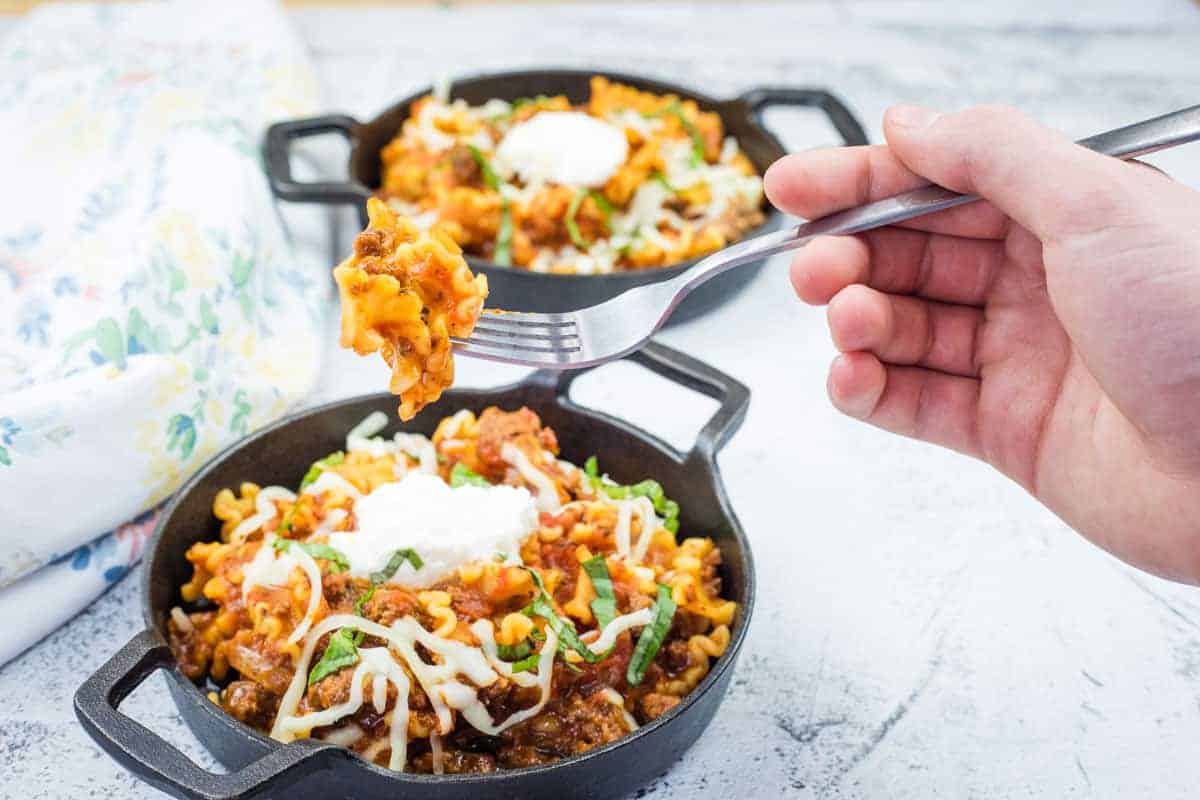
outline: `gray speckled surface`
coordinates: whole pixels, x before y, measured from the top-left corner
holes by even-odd
[[[708,733],[681,764],[647,791],[652,797],[752,797],[1190,796],[1200,784],[1200,593],[1133,572],[1086,544],[1018,489],[981,465],[931,447],[887,436],[837,416],[824,398],[824,372],[832,354],[821,311],[802,308],[790,296],[783,261],[778,259],[736,304],[662,337],[745,380],[756,392],[746,425],[720,458],[734,503],[754,542],[760,571],[759,609],[728,700]],[[819,84],[834,89],[861,115],[876,138],[881,110],[902,99],[954,107],[987,100],[1015,103],[1074,135],[1083,135],[1200,99],[1200,9],[1185,0],[1021,2],[1003,3],[836,2],[681,6],[642,3],[594,6],[329,11],[307,10],[294,15],[318,63],[331,107],[364,116],[422,84],[443,64],[460,73],[533,64],[618,65],[731,94],[759,83]],[[93,748],[72,717],[69,698],[79,681],[139,628],[135,580],[127,579],[63,629],[0,671],[0,796],[16,798],[157,797]],[[581,399],[616,410],[684,445],[712,406],[673,389],[681,405],[636,403],[641,370],[621,365],[579,383]],[[159,679],[154,677],[124,707],[206,765],[205,752],[182,727]],[[380,366],[332,351],[323,400],[381,386]],[[796,149],[829,140],[828,132],[804,113],[780,112],[769,119]],[[1200,187],[1200,161],[1194,148],[1161,155],[1155,161],[1189,184]],[[512,377],[505,369],[462,361],[463,382],[483,384]],[[748,330],[766,330],[770,338],[746,340]]]

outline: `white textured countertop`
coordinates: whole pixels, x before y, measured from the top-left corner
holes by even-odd
[[[754,544],[760,579],[757,613],[729,695],[712,727],[683,762],[643,793],[654,798],[767,797],[1195,796],[1200,777],[1200,592],[1138,574],[1088,545],[1016,487],[984,466],[948,452],[886,435],[838,416],[825,400],[824,374],[832,355],[822,313],[794,302],[780,258],[735,303],[701,320],[666,332],[662,339],[742,379],[754,391],[749,418],[719,459],[732,500]],[[997,3],[833,2],[680,6],[648,3],[554,7],[309,10],[294,15],[318,62],[331,108],[367,117],[449,65],[455,73],[550,64],[642,71],[727,96],[759,84],[815,85],[833,89],[860,115],[877,141],[882,109],[904,99],[951,107],[992,100],[1013,103],[1078,136],[1200,101],[1200,8],[1183,0],[1060,2]],[[0,671],[0,798],[159,797],[94,748],[71,715],[70,698],[78,683],[141,626],[134,578],[125,580],[84,614]],[[680,389],[664,388],[661,402],[638,403],[641,368],[618,364],[579,382],[577,395],[685,446],[713,405]],[[124,708],[205,764],[212,763],[185,729],[156,676]],[[316,401],[383,387],[383,365],[331,352],[327,382]],[[768,119],[794,149],[831,141],[831,134],[806,112],[778,111]],[[1154,159],[1177,177],[1200,188],[1200,156],[1194,147]],[[460,360],[461,382],[481,385],[511,377],[506,370]]]

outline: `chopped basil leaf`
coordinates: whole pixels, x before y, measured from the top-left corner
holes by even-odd
[[[703,139],[695,125],[687,116],[678,100],[672,100],[668,105],[658,111],[642,114],[647,118],[655,118],[667,115],[675,116],[679,121],[685,132],[692,139],[692,147],[691,162],[692,166],[697,166],[704,161],[705,148]]]
[[[321,658],[309,673],[308,683],[310,687],[324,678],[358,662],[359,656],[357,645],[361,640],[361,633],[349,628],[341,628],[330,637],[329,642]],[[356,633],[358,637],[356,642]]]
[[[286,539],[276,538],[272,544],[276,550],[283,551],[292,546],[298,547],[315,559],[319,558],[331,563],[331,572],[336,574],[349,569],[349,561],[343,553],[324,543],[309,543]]]
[[[297,498],[283,518],[279,526],[279,530],[285,532],[290,532],[292,529],[293,519],[297,511],[299,503],[299,498]]]
[[[660,172],[656,171],[651,174],[651,178],[659,183],[671,193],[676,193],[678,190],[668,182],[667,178]]]
[[[538,95],[533,98],[524,97],[515,99],[511,104],[509,111],[489,117],[491,121],[503,121],[511,119],[522,107],[529,105],[535,105],[543,103],[551,99],[544,95]]]
[[[372,598],[375,593],[377,588],[377,584],[372,584],[365,593],[358,598],[355,602],[355,613],[359,616],[365,616],[365,608],[367,604]]]
[[[455,464],[450,474],[450,486],[456,488],[467,485],[486,487],[491,486],[490,482],[464,465],[460,462]]]
[[[304,476],[299,487],[301,492],[310,485],[315,482],[322,472],[329,468],[342,463],[345,458],[345,454],[341,451],[337,451],[324,458],[314,462]]]
[[[600,478],[598,464],[592,455],[585,464],[584,472],[591,478],[593,486],[597,491],[603,491],[612,499],[626,499],[644,496],[651,500],[656,513],[664,517],[663,527],[672,533],[677,533],[679,526],[679,518],[680,509],[678,503],[666,497],[662,486],[655,480],[647,479],[635,484],[626,486],[609,483]]]
[[[513,229],[511,208],[508,199],[503,199],[502,204],[501,219],[497,234],[493,259],[494,263],[504,266],[510,266],[512,262],[511,257],[511,246]]]
[[[571,620],[558,615],[554,608],[552,600],[546,591],[540,575],[533,569],[525,568],[532,577],[538,589],[538,593],[529,606],[529,613],[534,616],[539,616],[546,620],[547,625],[558,635],[560,650],[573,650],[589,663],[596,663],[607,657],[608,653],[598,654],[593,652],[579,637]]]
[[[636,686],[643,680],[646,672],[660,648],[670,628],[676,610],[676,606],[669,588],[659,584],[656,600],[652,608],[653,620],[642,630],[627,669],[626,678],[630,686]]]
[[[521,660],[514,662],[511,667],[513,674],[530,671],[538,666],[540,658],[540,653],[534,653]]]
[[[703,163],[705,150],[704,140],[695,126],[685,114],[682,108],[678,103],[674,103],[671,111],[679,120],[684,130],[692,140],[692,147],[691,162],[692,166],[697,166]]]
[[[604,216],[604,220],[606,228],[611,234],[612,231],[612,216],[614,212],[614,208],[603,194],[592,189],[588,194],[597,205]]]
[[[579,229],[575,218],[584,198],[588,196],[588,189],[579,189],[572,198],[566,212],[565,219],[566,228],[571,241],[580,250],[587,251],[591,245],[582,235]]]
[[[485,155],[475,145],[467,145],[470,152],[473,158],[479,167],[485,184],[491,189],[498,191],[501,183],[497,175],[492,168]]]
[[[386,582],[395,574],[406,561],[412,565],[415,571],[423,568],[423,561],[413,548],[404,548],[395,551],[384,568],[379,571],[370,574],[371,583],[378,585]]]
[[[610,575],[603,555],[597,555],[581,563],[582,567],[589,577],[597,596],[591,601],[590,606],[600,628],[607,626],[617,615],[616,600]]]
[[[511,645],[497,644],[497,651],[499,658],[504,661],[513,662],[526,658],[532,651],[532,646],[527,638],[515,645]]]

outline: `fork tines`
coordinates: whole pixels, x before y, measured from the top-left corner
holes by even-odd
[[[581,351],[580,337],[574,313],[546,314],[504,311],[500,312],[485,312],[478,321],[470,338],[452,338],[456,350],[461,353],[499,360],[512,360],[527,363],[555,364],[572,360],[570,355]]]

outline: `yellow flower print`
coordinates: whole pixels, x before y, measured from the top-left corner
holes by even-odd
[[[223,429],[225,423],[225,405],[215,398],[209,398],[205,404],[204,408],[205,416],[209,423]]]
[[[214,110],[204,102],[204,94],[200,90],[175,88],[161,90],[148,100],[140,115],[139,121],[142,130],[147,133],[160,135],[181,123],[210,119]]]
[[[209,289],[216,287],[218,271],[213,269],[213,254],[208,243],[196,227],[193,215],[178,209],[167,209],[159,215],[155,225],[157,237],[173,260],[185,273],[188,286],[193,289]]]
[[[181,359],[172,358],[169,373],[161,377],[154,386],[152,404],[155,408],[162,409],[177,402],[191,387],[191,372],[188,367]]]

